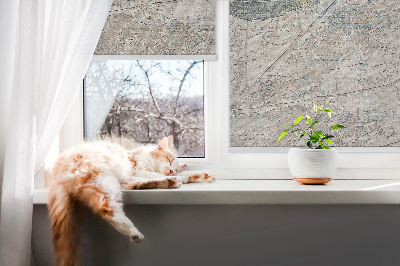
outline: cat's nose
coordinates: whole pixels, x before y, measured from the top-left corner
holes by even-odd
[[[173,174],[173,170],[170,170],[170,174],[172,175]]]

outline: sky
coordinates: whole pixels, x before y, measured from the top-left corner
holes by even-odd
[[[190,96],[202,96],[204,92],[203,91],[203,64],[199,64],[191,70],[192,79],[186,81],[185,85],[191,85],[185,88],[185,95]],[[169,88],[179,86],[179,81],[172,81],[170,77],[166,74],[161,71],[160,72],[156,68],[150,78],[153,82],[161,86],[157,92],[163,95],[167,95],[170,93]],[[169,69],[174,76],[180,79],[183,75],[183,73],[178,73],[176,69],[180,64],[188,65],[187,60],[153,60],[154,63],[160,63],[163,71]],[[113,69],[124,68],[127,73],[132,64],[135,63],[135,60],[106,60],[110,74],[115,70]],[[140,60],[144,64],[150,64],[151,60]],[[137,68],[137,72],[141,72],[138,66]]]

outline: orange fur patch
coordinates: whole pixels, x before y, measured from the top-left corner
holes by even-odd
[[[196,178],[196,180],[201,178],[201,175],[197,174],[196,174],[192,176],[195,180]]]
[[[169,162],[170,160],[168,156],[164,154],[158,154],[157,156],[156,154],[156,159],[162,161]]]
[[[129,153],[129,159],[132,164],[132,166],[133,168],[137,166],[137,161],[135,157],[143,152],[141,151],[143,150],[136,150]]]
[[[108,194],[101,189],[96,185],[92,184],[87,184],[83,186],[82,185],[80,190],[77,194],[80,200],[84,202],[91,207],[93,211],[94,211],[102,216],[107,220],[111,219],[114,214],[114,212],[112,208],[109,203],[109,201]]]
[[[174,180],[170,179],[168,179],[168,188],[172,188],[176,185],[175,184]]]
[[[73,162],[75,162],[75,163],[81,160],[83,156],[81,153],[77,153],[73,158]]]

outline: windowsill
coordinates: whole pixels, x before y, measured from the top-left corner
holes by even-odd
[[[128,204],[400,204],[400,180],[334,180],[326,185],[319,186],[301,185],[292,180],[219,180],[212,184],[189,184],[183,185],[180,189],[156,190],[146,190],[124,191],[124,202]],[[47,204],[48,193],[47,189],[35,189],[33,197],[34,204]]]

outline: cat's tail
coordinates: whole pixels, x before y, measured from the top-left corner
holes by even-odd
[[[48,206],[51,223],[51,227],[54,249],[56,256],[56,266],[72,266],[77,265],[77,250],[76,227],[76,207],[74,201],[61,185],[56,183],[51,186],[49,190],[49,199]]]

